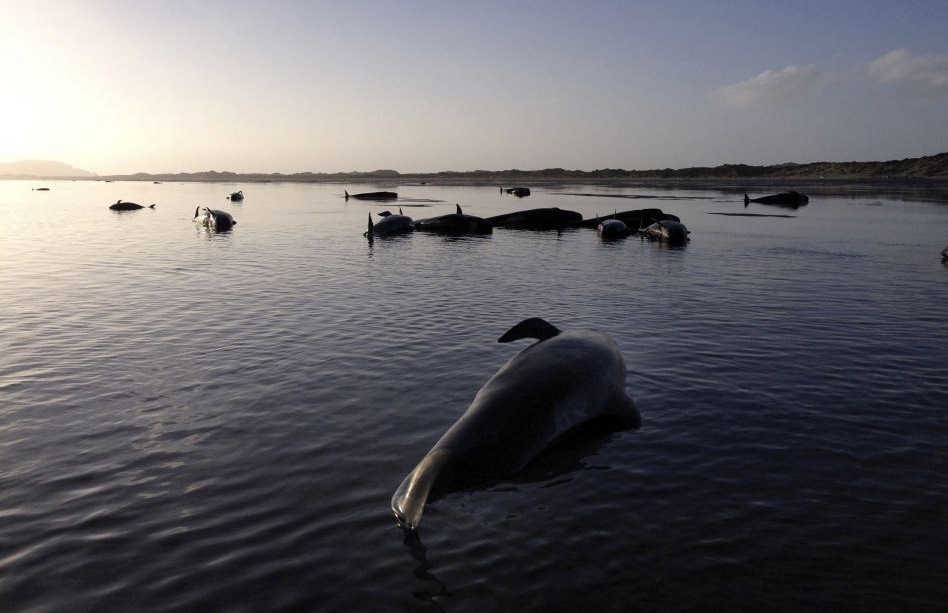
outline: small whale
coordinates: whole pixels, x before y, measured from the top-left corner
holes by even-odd
[[[386,237],[411,232],[415,229],[411,218],[402,214],[399,208],[399,214],[393,214],[387,211],[382,211],[388,215],[380,215],[382,218],[378,223],[373,222],[371,213],[368,214],[368,227],[364,235],[371,240],[375,237]]]
[[[232,201],[242,201],[244,198],[242,191],[238,191],[230,194],[227,198],[231,200]]]
[[[351,198],[361,200],[383,201],[390,200],[394,200],[398,198],[398,194],[394,192],[381,191],[379,192],[371,192],[356,194],[350,194],[344,190],[345,200],[347,201]]]
[[[120,199],[114,204],[110,205],[110,210],[121,211],[128,211],[137,210],[145,208],[144,206],[136,203],[130,202],[124,202]],[[154,208],[157,204],[151,204],[146,208]]]
[[[530,189],[526,187],[516,187],[512,188],[507,188],[504,190],[505,192],[521,198],[532,195]]]
[[[50,188],[46,187],[42,187],[38,188],[32,188],[32,191],[50,191]]]
[[[396,490],[390,507],[397,523],[409,530],[417,530],[428,501],[446,493],[507,477],[522,469],[549,447],[579,426],[598,418],[611,418],[624,427],[637,427],[641,419],[632,399],[625,391],[626,368],[621,351],[607,335],[591,330],[561,331],[541,318],[530,318],[517,324],[498,339],[502,344],[529,337],[539,340],[513,356],[477,393],[469,407],[422,459]]]
[[[491,234],[493,226],[490,221],[480,217],[464,214],[460,205],[456,204],[456,213],[425,219],[414,221],[415,230],[451,235],[482,234]]]
[[[502,227],[526,229],[559,229],[567,227],[577,227],[582,221],[582,215],[577,212],[552,207],[526,210],[486,218],[494,227]]]
[[[237,222],[230,214],[224,211],[198,206],[195,211],[194,222],[216,231],[229,231]],[[200,212],[203,207],[203,214]]]

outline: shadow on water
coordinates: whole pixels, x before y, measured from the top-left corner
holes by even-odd
[[[420,580],[433,583],[437,586],[437,590],[414,590],[411,595],[418,600],[429,603],[436,607],[438,611],[445,611],[434,598],[451,595],[444,583],[435,575],[431,571],[434,565],[427,560],[427,549],[421,541],[418,531],[404,530],[404,538],[403,543],[408,549],[410,556],[417,564],[413,572],[414,576]]]

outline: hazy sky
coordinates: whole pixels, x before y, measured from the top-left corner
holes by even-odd
[[[403,172],[515,168],[640,169],[723,164],[901,159],[948,151],[948,1],[719,0],[539,1],[353,1],[0,0],[0,162],[50,158],[102,174],[218,170],[245,172],[325,172],[392,168]]]

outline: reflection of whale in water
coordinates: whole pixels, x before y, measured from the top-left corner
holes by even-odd
[[[344,190],[345,200],[347,201],[351,198],[361,200],[384,201],[398,199],[398,194],[394,192],[381,191],[379,192],[371,192],[356,194],[350,194]]]
[[[487,219],[471,215],[464,214],[460,206],[456,204],[456,213],[414,221],[415,230],[444,234],[456,235],[469,234],[492,234],[492,225]]]
[[[364,234],[370,241],[374,237],[380,237],[391,236],[411,232],[415,229],[411,218],[402,214],[400,209],[398,214],[393,214],[387,211],[379,214],[383,217],[376,223],[373,222],[371,213],[368,214],[368,226],[367,230]]]
[[[392,511],[399,524],[410,529],[418,528],[428,499],[444,493],[484,483],[513,474],[523,468],[553,444],[581,425],[597,418],[609,417],[626,426],[638,426],[639,415],[632,400],[625,391],[625,364],[621,353],[613,341],[604,334],[590,330],[561,331],[542,319],[533,318],[522,321],[500,337],[499,342],[509,342],[524,338],[540,339],[514,356],[480,389],[468,409],[423,458],[397,489],[392,500]]]
[[[745,207],[751,202],[763,204],[768,204],[780,206],[784,206],[794,208],[807,204],[809,197],[796,191],[790,191],[786,192],[752,199],[745,193],[744,198]]]
[[[110,210],[121,211],[126,211],[139,210],[145,208],[144,206],[136,203],[130,202],[124,202],[120,199],[114,204],[110,205]],[[155,204],[151,204],[146,208],[150,208],[154,209]]]
[[[195,213],[194,221],[199,224],[216,231],[228,231],[238,222],[228,213],[224,211],[197,206]],[[201,214],[202,207],[205,211]]]
[[[532,209],[494,216],[486,219],[495,227],[502,227],[528,229],[552,229],[578,226],[582,219],[582,214],[572,211],[559,209],[560,208],[546,208]]]

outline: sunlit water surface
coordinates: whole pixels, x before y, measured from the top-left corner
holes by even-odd
[[[824,194],[797,211],[754,205],[745,209],[738,192],[589,187],[538,187],[522,201],[484,186],[6,182],[0,184],[0,604],[3,610],[403,611],[775,609],[939,609],[948,599],[948,270],[937,255],[948,242],[948,204],[912,196]],[[418,538],[406,537],[389,516],[393,490],[502,363],[523,347],[494,342],[511,324],[540,315],[563,329],[593,327],[612,335],[627,358],[627,387],[643,414],[641,429],[573,440],[511,479],[444,498],[429,506]],[[650,206],[680,215],[693,234],[686,248],[672,248],[635,238],[605,243],[591,230],[532,232],[497,229],[490,237],[448,239],[423,233],[369,243],[362,237],[368,213],[398,206],[342,201],[343,186],[351,192],[385,188],[400,192],[405,213],[417,218],[452,212],[455,202],[479,216],[557,205],[586,215]],[[211,234],[190,222],[197,204],[229,210],[239,222],[231,233]],[[115,214],[106,207],[120,198],[158,207]],[[709,214],[746,212],[791,217],[738,217]],[[247,195],[243,204],[224,199],[239,188]],[[636,199],[568,194],[647,195]]]

